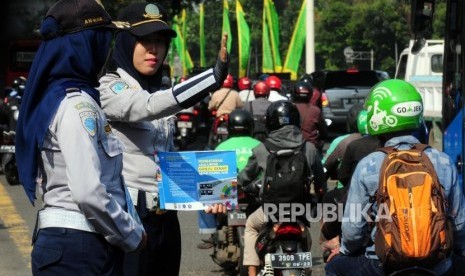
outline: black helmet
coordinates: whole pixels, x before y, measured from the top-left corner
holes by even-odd
[[[305,74],[301,77],[299,81],[305,82],[311,84],[312,86],[313,82],[313,77],[309,74],[305,73],[307,74]]]
[[[359,114],[363,108],[363,105],[358,103],[355,103],[349,110],[346,119],[346,124],[347,132],[350,133],[354,133],[358,132],[357,119]]]
[[[298,81],[294,86],[293,93],[295,103],[296,102],[301,102],[308,103],[310,100],[313,94],[313,88],[311,84],[303,81]]]
[[[254,123],[253,118],[250,112],[246,110],[241,109],[237,109],[232,111],[229,115],[228,122],[228,131],[229,137],[240,136],[252,136],[253,129]]]
[[[300,117],[299,112],[296,106],[292,102],[284,100],[280,100],[272,103],[267,109],[266,114],[266,127],[269,132],[279,129],[284,126],[288,125],[292,125],[296,126],[300,128]]]

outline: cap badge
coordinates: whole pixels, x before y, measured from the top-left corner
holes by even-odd
[[[163,17],[158,8],[155,4],[147,4],[145,8],[145,12],[147,12],[143,15],[145,18],[154,19],[160,19]]]

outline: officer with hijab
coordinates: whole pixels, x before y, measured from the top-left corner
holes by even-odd
[[[228,58],[226,48],[227,35],[223,36],[216,66],[168,89],[162,89],[163,65],[171,41],[177,34],[168,24],[168,18],[164,8],[158,3],[136,2],[130,4],[119,13],[118,20],[128,22],[131,28],[116,35],[114,49],[101,77],[99,90],[101,95],[102,106],[116,135],[120,138],[125,147],[123,155],[123,175],[131,195],[148,236],[147,246],[143,251],[129,254],[125,258],[125,275],[179,275],[181,253],[181,231],[176,211],[161,210],[158,205],[159,201],[158,188],[161,183],[161,173],[157,153],[163,151],[174,151],[173,138],[175,113],[192,106],[220,87],[226,77],[228,70]]]
[[[41,25],[40,31],[43,39],[32,64],[20,112],[16,136],[17,150],[16,155],[21,181],[30,200],[34,204],[37,186],[43,202],[43,207],[38,213],[31,257],[33,275],[121,275],[123,253],[144,248],[146,241],[146,236],[143,228],[138,221],[126,191],[121,173],[123,147],[114,134],[100,106],[99,92],[93,87],[99,86],[97,76],[106,59],[113,34],[112,28],[116,27],[100,2],[93,0],[60,0],[49,9]]]

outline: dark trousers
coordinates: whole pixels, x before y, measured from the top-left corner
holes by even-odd
[[[85,275],[105,276],[122,275],[122,269],[123,251],[112,245],[107,242],[102,235],[78,230],[63,228],[47,228],[39,230],[31,255],[32,271],[32,275],[44,275],[49,276],[54,275],[58,276],[65,275],[74,275],[78,276]]]
[[[356,256],[348,256],[340,255],[335,257],[325,266],[326,276],[340,276],[345,275],[352,276],[350,275],[369,276],[380,276],[385,275],[381,263],[377,260],[368,259],[364,255]]]
[[[153,212],[150,212],[141,217],[141,219],[148,237],[146,248],[140,252],[126,254],[124,264],[125,275],[130,276],[160,275],[173,276],[179,275],[181,256],[181,234],[180,227],[176,211],[168,211],[167,213],[158,215]]]
[[[326,276],[341,276],[345,275],[350,276],[354,275],[361,276],[368,276],[389,275],[395,271],[387,271],[383,270],[382,264],[379,260],[369,259],[363,255],[357,256],[352,256],[340,255],[335,257],[325,266]],[[429,270],[436,274],[434,275],[448,276],[452,275],[451,267],[452,263],[452,259],[446,259],[435,265],[433,270]],[[397,275],[411,275],[414,273],[405,271],[405,273]],[[430,274],[418,274],[421,275],[432,275]]]

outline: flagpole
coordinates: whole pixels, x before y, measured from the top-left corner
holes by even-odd
[[[314,0],[307,0],[307,4],[306,29],[306,73],[309,74],[315,71],[315,50],[314,43],[315,45],[314,38]]]

